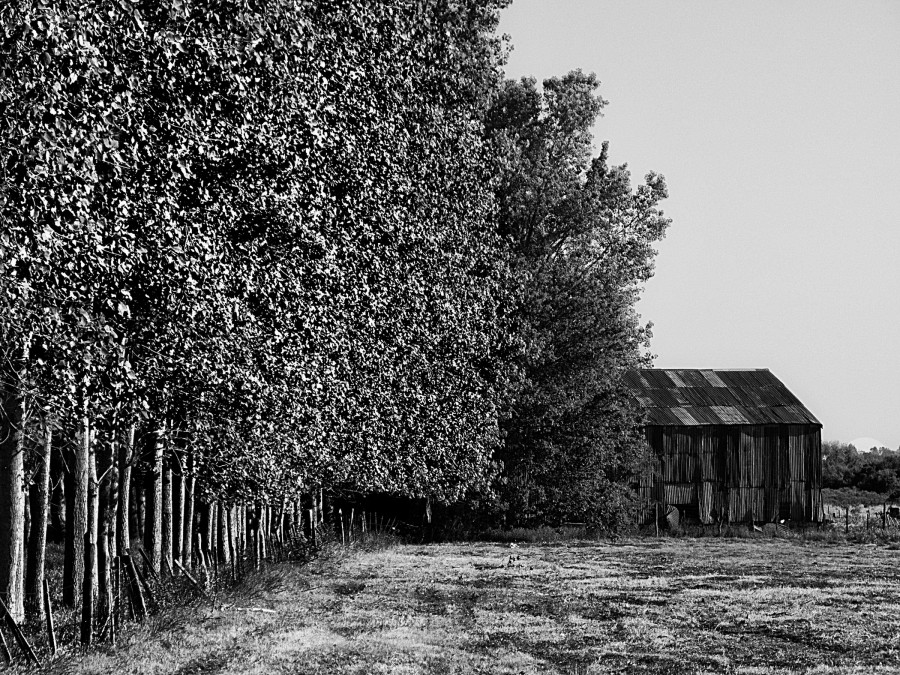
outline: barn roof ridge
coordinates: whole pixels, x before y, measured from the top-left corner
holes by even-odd
[[[651,425],[680,426],[795,424],[809,424],[821,426],[820,422],[784,384],[767,368],[754,369],[668,368],[664,369],[643,368],[626,371],[624,381],[636,402],[647,411],[647,423]]]

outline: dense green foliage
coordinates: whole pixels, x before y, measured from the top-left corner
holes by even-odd
[[[147,500],[145,543],[154,559],[178,548],[176,533],[189,537],[193,518],[208,531],[216,507],[255,502],[300,510],[299,495],[386,493],[447,503],[472,494],[487,495],[495,525],[581,520],[614,528],[628,520],[631,481],[644,460],[637,412],[628,405],[619,379],[625,369],[643,364],[649,331],[633,310],[640,287],[652,273],[653,247],[669,224],[657,207],[667,192],[662,177],[652,174],[634,191],[626,167],[609,166],[606,143],[594,159],[590,129],[604,106],[595,77],[578,71],[542,83],[502,81],[502,45],[494,33],[503,1],[402,0],[390,3],[276,0],[15,0],[0,6],[0,399],[4,412],[0,458],[10,502],[0,505],[0,594],[13,597],[24,519],[23,494],[36,467],[23,428],[67,448],[68,494],[92,522],[68,522],[67,579],[78,572],[82,529],[100,542],[106,566],[117,495],[117,475],[134,469],[138,492]],[[159,515],[183,496],[184,531]],[[195,496],[205,505],[202,518],[191,511]]]
[[[595,76],[578,71],[542,83],[502,81],[502,42],[494,35],[503,0],[402,0],[385,4],[342,0],[11,0],[0,7],[0,594],[16,617],[39,616],[49,504],[65,510],[62,602],[81,607],[81,642],[88,646],[112,619],[112,561],[139,541],[152,568],[265,558],[266,548],[305,527],[313,542],[335,495],[391,495],[444,504],[479,495],[478,511],[495,526],[583,521],[615,530],[628,522],[633,481],[645,461],[639,414],[629,406],[620,381],[623,370],[642,364],[649,333],[633,309],[668,222],[658,208],[666,183],[653,173],[634,191],[626,167],[608,166],[607,145],[593,158],[591,128],[604,106]],[[25,495],[32,515],[26,534]]]
[[[823,487],[836,489],[845,488],[855,488],[863,491],[881,494],[886,498],[894,500],[900,498],[900,449],[894,450],[882,448],[861,452],[852,445],[827,440],[822,446],[823,454],[822,475]]]
[[[648,343],[649,329],[641,324],[634,307],[640,289],[653,272],[654,244],[662,237],[669,222],[656,207],[667,196],[664,178],[653,173],[633,192],[626,166],[608,166],[608,143],[603,143],[600,155],[592,158],[592,127],[606,102],[595,93],[600,85],[595,76],[577,71],[544,81],[541,91],[533,79],[504,83],[487,115],[487,130],[500,163],[498,193],[500,230],[513,247],[513,273],[522,293],[513,318],[527,348],[519,363],[524,378],[505,426],[503,506],[507,524],[576,521],[616,528],[630,518],[631,482],[647,456],[639,431],[640,412],[631,409],[620,381],[625,369],[647,364],[641,349]]]
[[[509,368],[501,355],[509,350],[500,315],[505,302],[506,256],[495,230],[478,118],[497,77],[496,3],[405,2],[361,7],[357,2],[129,2],[21,0],[2,9],[3,32],[0,98],[0,247],[3,349],[29,355],[26,388],[39,409],[62,419],[83,414],[116,430],[134,421],[188,438],[207,489],[228,494],[247,489],[265,494],[317,483],[451,499],[487,479]]]

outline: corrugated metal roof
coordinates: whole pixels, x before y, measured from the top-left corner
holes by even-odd
[[[629,371],[625,376],[625,381],[637,402],[648,411],[648,424],[683,426],[752,424],[821,424],[812,414],[768,369],[748,370],[722,370],[642,369]]]

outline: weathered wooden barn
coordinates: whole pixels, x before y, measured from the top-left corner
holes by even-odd
[[[769,370],[686,370],[644,369],[627,372],[625,381],[637,402],[646,410],[646,440],[655,454],[654,466],[641,479],[641,497],[649,515],[657,504],[676,506],[681,513],[705,523],[751,521],[758,523],[781,521],[821,521],[821,423]]]

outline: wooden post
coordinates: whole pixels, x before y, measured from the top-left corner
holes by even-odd
[[[159,580],[159,575],[155,569],[150,558],[143,548],[138,548],[138,552],[142,557],[148,568],[150,573],[155,579]]]
[[[314,548],[317,546],[316,528],[315,515],[315,509],[310,507],[309,512],[310,534],[310,540]]]
[[[658,502],[654,504],[655,508],[654,511],[655,517],[654,515],[655,531],[655,535],[658,539],[659,535],[659,507]]]
[[[57,645],[53,615],[48,582],[45,577],[43,580],[43,591],[44,609],[49,643],[52,655],[56,656],[57,650]]]
[[[174,572],[172,567],[169,563],[168,558],[164,555],[162,558],[163,566],[166,570],[161,570],[161,573],[167,571],[170,578],[174,577]],[[173,560],[174,562],[174,557]]]
[[[205,590],[193,576],[176,560],[175,564],[196,590],[206,597],[209,597]]]
[[[124,557],[125,563],[125,569],[129,579],[128,589],[135,615],[136,620],[143,620],[147,615],[146,603],[142,591],[140,582],[133,558],[126,553]]]
[[[41,664],[30,644],[25,637],[18,624],[12,616],[2,598],[0,598],[0,610],[5,617],[8,626],[13,633],[20,647],[25,654],[27,658],[31,659],[40,668]]]
[[[12,656],[9,649],[8,645],[4,636],[2,630],[0,630],[0,649],[1,647],[5,659],[8,665],[12,665]]]
[[[158,604],[152,589],[145,576],[141,572],[139,568],[135,568],[136,573],[139,584],[145,594],[151,605],[158,608]]]
[[[849,507],[847,507],[845,511],[845,533],[849,533]]]
[[[345,531],[342,511],[340,507],[337,512],[338,518],[340,522],[341,533],[342,539],[342,545],[346,547],[345,535]]]

